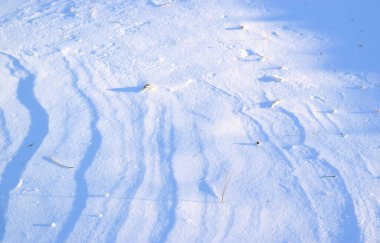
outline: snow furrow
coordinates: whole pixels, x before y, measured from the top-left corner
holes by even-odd
[[[195,242],[199,242],[206,239],[210,239],[212,236],[210,235],[208,217],[209,219],[208,210],[208,206],[207,202],[219,202],[218,196],[212,186],[212,178],[209,171],[210,167],[210,163],[212,163],[208,157],[208,151],[205,150],[211,150],[211,148],[206,148],[204,144],[207,144],[207,138],[203,138],[203,137],[199,130],[200,129],[195,121],[192,128],[193,134],[195,138],[193,143],[197,146],[197,155],[201,161],[201,176],[198,187],[200,193],[202,193],[203,200],[205,203],[201,205],[200,212],[201,215],[197,223],[203,226],[199,229],[199,233],[195,239]]]
[[[57,242],[63,242],[67,240],[73,230],[83,211],[85,209],[89,193],[88,192],[88,186],[85,177],[86,172],[93,162],[102,142],[102,136],[97,126],[99,118],[96,107],[90,97],[81,90],[78,85],[79,79],[74,69],[72,69],[70,63],[68,59],[64,58],[64,63],[65,61],[67,69],[70,72],[72,80],[72,84],[76,89],[79,95],[85,103],[91,114],[91,124],[90,122],[91,135],[90,144],[87,148],[85,153],[75,174],[76,187],[75,191],[75,195],[72,208],[67,218],[65,223],[62,227],[57,237]]]
[[[283,126],[284,132],[289,132],[292,134],[284,133],[278,133],[278,131],[268,128],[268,134],[273,144],[272,150],[289,163],[295,172],[297,180],[295,189],[300,193],[302,198],[308,201],[308,209],[313,212],[314,219],[319,221],[319,233],[322,241],[333,238],[341,242],[346,242],[352,239],[359,240],[360,232],[358,228],[354,207],[351,197],[346,188],[344,181],[337,170],[331,165],[326,162],[315,157],[316,152],[312,149],[304,145],[305,139],[305,131],[296,117],[291,113],[282,108],[278,108],[275,112],[269,112],[266,116],[266,112],[254,112],[257,116],[264,118],[263,123],[268,125],[274,119],[281,124],[296,125],[287,130]],[[307,168],[305,162],[310,164],[312,170],[317,170],[317,173],[325,173],[334,175],[338,181],[338,195],[334,195],[335,199],[329,199],[330,203],[326,203],[327,206],[340,201],[340,195],[344,197],[344,201],[341,209],[332,208],[332,211],[318,205],[325,205],[319,201],[326,200],[319,195],[310,192],[311,185],[315,186],[315,181],[307,181],[313,172],[302,170]],[[317,175],[319,178],[319,190],[322,190],[329,194],[328,191],[335,187],[333,184],[326,186],[322,175]],[[293,150],[302,149],[302,148],[307,150],[302,152],[304,157],[295,157]],[[282,120],[281,116],[273,116],[279,112],[284,115],[293,122]],[[273,127],[279,128],[284,125],[278,125],[274,124]],[[343,219],[342,223],[338,222]]]
[[[30,117],[30,123],[28,132],[19,148],[12,158],[7,164],[1,177],[0,190],[0,241],[4,238],[6,227],[6,220],[11,191],[19,184],[21,177],[30,160],[39,148],[48,132],[49,121],[48,120],[48,115],[35,96],[33,90],[35,82],[35,76],[22,65],[18,59],[6,53],[0,52],[0,55],[2,55],[9,59],[9,67],[14,75],[18,76],[21,72],[21,76],[17,88],[17,97],[20,103],[28,110]]]
[[[375,11],[380,5],[374,0],[364,4],[357,0],[318,1],[286,0],[213,0],[90,0],[5,0],[0,2],[0,94],[0,241],[9,242],[311,242],[375,242],[379,237],[380,167],[378,162],[380,147],[379,69],[375,64],[378,59],[379,18]]]
[[[141,185],[144,180],[146,168],[145,162],[140,160],[144,157],[144,127],[141,123],[144,115],[143,111],[139,111],[140,107],[136,106],[134,110],[137,114],[137,116],[132,124],[135,126],[136,132],[136,138],[132,138],[126,142],[131,143],[133,141],[135,150],[134,154],[127,154],[129,163],[126,166],[125,172],[123,173],[126,177],[128,171],[132,171],[134,173],[126,178],[129,182],[127,189],[123,189],[123,193],[122,196],[128,200],[123,202],[118,213],[113,220],[111,227],[108,224],[105,229],[108,230],[106,240],[108,242],[115,242],[120,232],[128,219],[130,212],[131,205]],[[115,185],[116,188],[119,185]],[[137,166],[132,166],[135,164]],[[132,113],[131,118],[132,120]]]
[[[276,155],[276,157],[280,159],[281,163],[285,163],[285,164],[291,171],[295,171],[294,165],[290,159],[285,155],[281,148],[277,145],[277,141],[275,139],[271,139],[270,132],[265,132],[259,122],[250,115],[245,112],[241,111],[240,113],[249,118],[249,120],[256,124],[256,130],[261,131],[261,137],[267,138],[263,141],[266,143],[270,143],[271,145],[268,152],[272,153]],[[295,191],[297,194],[297,201],[302,203],[304,209],[306,209],[308,213],[313,219],[311,220],[315,221],[318,219],[318,215],[313,206],[310,200],[309,196],[302,185],[298,176],[294,175],[289,182],[292,184],[282,184],[288,190]],[[320,224],[313,223],[311,229],[317,241],[320,241],[319,237],[320,229]]]
[[[283,152],[281,148],[277,146],[276,141],[272,141],[270,137],[270,133],[267,133],[259,122],[246,112],[251,109],[245,107],[248,102],[244,102],[240,95],[235,94],[231,91],[224,90],[212,84],[205,82],[210,88],[214,95],[222,95],[228,97],[235,106],[235,112],[238,117],[243,117],[243,119],[247,119],[258,133],[258,138],[263,139],[260,141],[271,145],[268,148],[267,153],[273,154],[279,161],[285,167],[293,171],[294,168],[292,163]],[[298,210],[306,210],[302,213],[309,216],[309,227],[310,233],[317,242],[319,238],[319,226],[315,222],[318,216],[313,207],[306,193],[300,183],[299,179],[295,175],[291,176],[287,175],[288,179],[279,184],[286,190],[287,197],[293,196],[292,200],[296,201],[302,205],[302,208],[298,208]],[[255,140],[251,139],[252,144],[254,144],[259,140]],[[297,194],[292,195],[294,191]],[[249,136],[249,132],[247,135]]]
[[[111,80],[116,79],[104,63],[83,60],[79,60],[81,70],[90,78],[89,85],[94,89],[90,92],[86,94],[96,101],[101,99],[106,105],[98,106],[99,119],[99,127],[103,131],[105,122],[108,129],[104,132],[102,142],[102,147],[98,153],[100,158],[94,164],[88,174],[92,174],[100,167],[104,170],[107,181],[101,181],[99,182],[100,178],[94,178],[88,181],[93,193],[93,198],[98,198],[99,203],[90,202],[86,210],[94,210],[94,205],[102,205],[100,209],[95,209],[98,213],[92,229],[97,234],[87,234],[86,240],[96,239],[109,242],[113,242],[125,237],[123,228],[127,222],[130,214],[130,208],[135,199],[135,196],[145,176],[145,161],[140,159],[144,157],[144,127],[142,123],[144,116],[144,108],[140,104],[141,101],[136,97],[124,96],[121,92],[120,94],[104,91],[104,80]],[[104,149],[111,143],[114,146],[112,151]],[[106,190],[107,196],[98,195],[101,190]],[[115,173],[112,177],[106,172]],[[83,219],[82,217],[81,225],[85,224]],[[103,158],[105,153],[108,158]]]
[[[315,183],[313,182],[307,182],[310,184],[305,184],[305,179],[301,179],[298,175],[297,183],[296,184],[299,192],[303,195],[302,198],[307,199],[310,210],[314,212],[314,218],[319,220],[321,229],[317,231],[320,232],[323,241],[334,238],[342,242],[347,242],[354,238],[354,241],[359,240],[360,236],[360,232],[357,225],[357,221],[351,196],[348,192],[343,179],[335,168],[330,164],[323,160],[318,159],[314,162],[319,163],[313,165],[321,168],[318,171],[328,172],[336,176],[339,181],[340,187],[339,191],[343,196],[345,201],[343,207],[340,212],[342,215],[337,218],[344,218],[343,222],[337,227],[340,229],[332,228],[324,223],[330,221],[333,214],[340,213],[338,211],[327,213],[325,208],[321,208],[317,206],[319,200],[323,199],[318,196],[315,197],[306,190],[307,185]],[[274,147],[272,149],[277,152],[279,156],[283,157],[296,171],[296,175],[310,174],[310,172],[306,172],[299,171],[299,160],[295,165],[292,158],[287,158],[289,153],[292,154],[291,151],[292,146],[302,146],[307,149],[308,154],[315,154],[314,150],[303,145],[305,141],[305,131],[296,117],[291,113],[282,108],[276,109],[286,115],[296,126],[295,134],[280,134],[284,137],[291,136],[290,148],[287,141],[282,149],[280,145],[275,145],[284,138],[276,137],[272,139]],[[266,142],[268,142],[268,137],[273,137],[273,132],[269,132],[269,136],[265,136],[266,132],[261,132],[264,137]],[[270,125],[270,121],[274,119],[273,115],[263,122]],[[243,110],[239,112],[248,117],[250,120],[254,119]],[[255,114],[259,114],[258,117],[262,117],[264,113],[253,112]],[[288,122],[277,121],[282,124],[288,124]],[[339,197],[335,200],[331,200],[332,203],[337,201]],[[274,114],[272,111],[267,114]],[[311,160],[306,157],[306,161]],[[322,184],[321,187],[327,187]],[[326,231],[331,233],[325,234]],[[258,123],[255,120],[254,123]],[[280,152],[284,149],[284,152]]]
[[[154,230],[151,234],[151,242],[166,242],[172,229],[176,221],[176,209],[178,204],[177,185],[173,169],[173,156],[175,152],[174,142],[175,144],[175,129],[173,125],[169,120],[172,119],[165,108],[162,108],[159,115],[157,127],[157,143],[159,156],[158,161],[160,167],[161,177],[163,181],[163,184],[158,196],[158,218]]]
[[[306,135],[305,130],[296,116],[283,108],[279,108],[278,110],[292,120],[297,129],[296,131],[300,139],[295,145],[301,146],[306,149],[306,162],[313,163],[312,165],[317,171],[330,173],[327,176],[334,175],[336,183],[328,183],[332,187],[337,183],[339,193],[343,196],[344,200],[341,211],[336,210],[327,214],[325,213],[327,208],[320,208],[315,205],[322,199],[319,197],[313,198],[313,204],[319,218],[321,218],[322,224],[330,219],[334,213],[341,213],[338,216],[341,222],[338,229],[330,232],[330,227],[328,226],[322,230],[328,232],[322,240],[324,241],[333,238],[340,242],[358,242],[360,238],[360,232],[352,198],[350,193],[348,191],[344,179],[336,168],[326,161],[318,158],[318,153],[313,149],[305,145],[304,146]],[[304,172],[306,173],[299,172],[299,174],[309,174],[309,177],[305,177],[304,181],[308,180],[310,176],[310,172]],[[324,187],[328,190],[322,181],[323,177],[319,181],[322,187]],[[339,200],[338,198],[331,200],[331,203],[335,202]],[[313,193],[308,193],[308,197],[313,197]],[[304,184],[309,185],[313,182],[309,181]],[[298,164],[302,161],[296,160]],[[326,176],[326,175],[320,175],[320,177]],[[314,180],[313,184],[317,183]]]

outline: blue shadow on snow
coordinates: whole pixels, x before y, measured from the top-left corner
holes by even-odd
[[[48,132],[48,115],[36,98],[33,91],[34,87],[35,76],[28,71],[20,63],[16,58],[7,54],[0,52],[0,54],[5,56],[12,61],[13,67],[26,75],[25,77],[20,79],[17,89],[17,97],[20,102],[29,112],[31,121],[28,132],[21,145],[11,160],[6,166],[2,175],[0,186],[0,241],[2,241],[5,235],[6,219],[6,215],[8,210],[10,198],[10,192],[16,188],[27,165],[30,160],[39,148]],[[11,69],[11,73],[14,74],[16,70]]]
[[[76,186],[75,195],[71,212],[66,220],[59,233],[56,242],[64,242],[68,239],[81,215],[86,206],[88,195],[89,195],[87,183],[85,179],[85,174],[87,170],[91,165],[94,160],[97,153],[101,145],[102,137],[97,125],[99,118],[95,105],[89,97],[81,90],[77,87],[78,77],[70,68],[69,64],[67,60],[65,60],[67,67],[71,70],[71,74],[73,81],[73,85],[77,90],[79,94],[84,100],[90,112],[92,119],[90,124],[91,134],[91,142],[87,149],[83,158],[80,163],[79,167],[76,172],[74,177],[76,182]]]
[[[334,44],[322,55],[328,54],[329,59],[327,63],[335,68],[356,71],[368,71],[380,73],[380,49],[379,45],[380,33],[380,1],[376,0],[360,1],[359,0],[353,1],[338,0],[334,1],[328,0],[311,1],[299,0],[266,0],[265,3],[266,8],[274,11],[270,11],[277,14],[266,14],[242,17],[246,21],[259,21],[276,22],[284,24],[283,30],[298,31],[298,29],[306,29],[314,32],[317,38],[319,38],[328,45]],[[251,5],[246,3],[246,1],[240,1],[244,7],[255,9],[257,5],[256,1],[252,1]]]
[[[133,93],[137,93],[142,91],[144,87],[142,86],[137,86],[133,87],[129,87],[117,88],[108,89],[109,91],[116,92],[120,92]]]

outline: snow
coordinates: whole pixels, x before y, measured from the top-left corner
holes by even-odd
[[[240,0],[149,0],[145,1],[99,0],[55,1],[49,0],[11,1],[0,0],[0,241],[5,242],[339,242],[377,242],[380,237],[380,48],[380,3],[375,0],[362,1]]]

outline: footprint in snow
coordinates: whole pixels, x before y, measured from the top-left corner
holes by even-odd
[[[139,92],[144,88],[141,86],[136,86],[134,87],[127,87],[117,88],[113,88],[107,89],[108,91],[117,92],[135,93]]]
[[[265,83],[278,83],[282,81],[282,78],[278,76],[273,76],[265,75],[261,77],[258,80]]]
[[[243,49],[241,50],[240,51],[240,60],[243,61],[261,61],[263,58],[264,57],[250,49]]]
[[[275,66],[271,67],[264,69],[262,70],[281,70],[286,71],[289,69],[285,66]]]
[[[114,88],[107,89],[108,91],[117,92],[132,93],[136,93],[143,92],[144,91],[153,89],[153,86],[150,84],[144,84],[146,85],[141,85],[128,87]]]
[[[240,25],[239,26],[229,27],[225,28],[225,30],[243,30],[244,28],[244,26]]]
[[[259,106],[259,108],[273,108],[281,102],[281,100],[276,100],[274,101],[270,101],[262,102],[258,104]]]

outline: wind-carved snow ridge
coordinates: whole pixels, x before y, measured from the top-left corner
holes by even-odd
[[[107,234],[106,242],[115,242],[121,227],[123,226],[127,219],[129,215],[132,200],[127,200],[123,205],[122,210],[113,223],[109,228],[112,229]],[[125,198],[133,199],[144,180],[146,168],[144,161],[141,161],[138,165],[138,170],[131,181],[130,187],[124,194]],[[139,154],[138,158],[144,158],[144,148],[143,143],[145,131],[143,130],[139,132],[138,137],[141,138],[140,144],[137,144],[138,148],[136,149]],[[140,119],[142,120],[144,115],[143,111],[138,111],[140,112],[137,121]],[[115,186],[116,189],[119,185],[119,182]],[[138,126],[137,122],[135,125]]]
[[[360,242],[360,230],[358,224],[357,217],[355,213],[354,204],[351,196],[347,189],[345,182],[342,176],[340,175],[339,170],[325,160],[317,158],[318,154],[314,149],[304,145],[306,136],[304,128],[297,117],[292,113],[288,111],[283,108],[279,108],[280,113],[281,112],[291,119],[297,127],[298,131],[298,135],[300,139],[299,145],[304,147],[309,150],[309,154],[314,154],[315,159],[319,162],[321,166],[334,175],[340,192],[344,198],[344,202],[343,209],[340,216],[341,222],[340,228],[337,232],[331,233],[335,235],[330,235],[330,237],[333,237],[341,242]],[[329,231],[329,229],[325,229],[325,230]]]
[[[348,191],[343,178],[335,167],[326,161],[318,158],[318,154],[314,149],[304,145],[306,137],[306,132],[298,118],[292,113],[281,107],[276,108],[276,113],[284,116],[291,121],[279,120],[280,124],[287,124],[294,123],[295,128],[293,128],[295,134],[292,137],[292,146],[281,146],[281,141],[285,134],[278,134],[262,126],[255,117],[248,113],[251,108],[245,106],[244,98],[238,94],[234,94],[208,83],[205,83],[210,87],[212,91],[228,97],[235,102],[237,114],[244,116],[259,132],[261,139],[267,143],[272,143],[271,151],[284,161],[289,168],[309,173],[303,168],[306,166],[313,167],[314,171],[325,172],[331,173],[335,180],[327,185],[323,178],[319,174],[319,181],[314,181],[308,181],[309,176],[294,176],[292,188],[298,195],[297,200],[303,200],[304,206],[311,215],[314,222],[319,224],[314,226],[313,230],[316,240],[323,241],[330,239],[334,239],[340,242],[359,242],[360,238],[360,232],[352,198]],[[332,200],[343,201],[337,211],[329,214],[329,209],[324,208],[320,203],[323,198],[309,190],[310,186],[308,183],[314,185],[318,182],[319,189],[324,187],[325,191],[332,191],[328,188],[336,189],[331,196]],[[300,147],[306,151],[309,157],[303,158],[296,158],[293,151],[290,150],[294,147]],[[274,113],[270,112],[268,115],[268,121],[273,120]],[[323,225],[331,220],[335,228],[328,228],[330,225]],[[265,113],[261,111],[261,116]],[[306,165],[300,166],[301,163]],[[254,139],[249,136],[252,141]],[[306,160],[301,162],[300,160]]]
[[[151,242],[166,242],[167,239],[176,222],[176,210],[178,202],[177,193],[177,183],[174,175],[173,164],[173,157],[175,150],[174,144],[175,140],[175,132],[173,124],[167,124],[166,121],[171,118],[165,115],[167,111],[163,110],[159,122],[157,137],[157,141],[159,156],[159,161],[161,166],[160,170],[164,181],[164,184],[159,196],[158,201],[159,206],[158,211],[159,214],[155,229],[151,234]]]
[[[340,175],[339,170],[325,160],[318,158],[318,153],[312,148],[305,145],[306,133],[304,128],[298,118],[292,113],[281,107],[276,110],[284,115],[292,121],[296,127],[294,136],[293,138],[297,140],[290,146],[285,146],[284,150],[274,141],[281,140],[282,135],[271,139],[272,136],[276,136],[271,131],[267,132],[253,117],[242,109],[239,112],[245,116],[258,127],[265,139],[273,143],[272,149],[285,161],[294,169],[304,172],[305,176],[295,176],[295,188],[300,195],[302,199],[306,201],[308,210],[312,211],[312,215],[318,222],[318,226],[314,230],[318,232],[318,241],[323,241],[329,239],[334,239],[340,242],[359,242],[360,238],[360,232],[352,198],[348,191],[342,176]],[[340,201],[343,197],[343,204],[340,210],[329,214],[329,210],[323,207],[318,200],[322,199],[319,194],[314,193],[308,189],[312,183],[314,187],[317,181],[313,181],[307,180],[314,175],[305,175],[309,172],[304,169],[310,167],[315,171],[326,171],[334,175],[334,182],[327,185],[321,177],[318,186],[325,189],[330,188],[338,187],[334,192],[331,200],[335,200]],[[342,220],[336,221],[338,225],[332,229],[325,226],[324,223],[337,217]],[[292,148],[298,148],[306,151],[307,157],[303,157],[297,158]],[[284,121],[279,121],[283,124],[288,124]],[[304,164],[300,170],[301,163]]]
[[[99,118],[99,116],[95,105],[89,96],[88,96],[78,87],[78,83],[79,79],[76,73],[70,66],[69,61],[65,58],[64,60],[70,73],[72,78],[73,86],[75,88],[86,104],[92,117],[90,125],[91,133],[91,141],[77,170],[75,174],[76,187],[74,199],[72,209],[65,223],[61,229],[57,237],[57,242],[63,242],[67,240],[70,234],[73,230],[83,211],[85,209],[88,196],[88,188],[87,183],[85,179],[85,174],[87,170],[91,165],[94,160],[97,153],[101,145],[102,137],[97,125]]]
[[[1,146],[1,151],[5,151],[12,143],[9,133],[6,123],[6,120],[4,115],[4,111],[0,108],[0,127],[3,138],[4,136],[3,143]]]
[[[254,126],[256,130],[260,132],[260,135],[263,140],[271,144],[270,148],[271,148],[272,153],[277,155],[277,157],[281,159],[281,161],[285,163],[286,167],[294,171],[294,167],[292,163],[282,151],[281,148],[276,145],[274,141],[270,139],[270,135],[256,119],[249,114],[244,111],[244,105],[241,106],[238,112],[246,118]],[[303,202],[305,206],[307,212],[313,216],[316,220],[318,218],[318,214],[314,209],[309,197],[303,187],[298,177],[296,176],[292,176],[292,189],[297,192],[297,200]],[[315,236],[313,237],[319,237],[320,231],[320,225],[313,225],[313,228],[310,229]],[[252,141],[253,138],[247,134]]]
[[[196,143],[198,147],[199,156],[202,158],[202,175],[200,179],[198,187],[200,192],[202,192],[204,199],[205,203],[206,202],[208,197],[216,198],[218,197],[214,190],[209,184],[207,181],[207,178],[209,174],[209,162],[207,158],[206,159],[204,144],[203,146],[202,140],[198,131],[196,130],[198,129],[195,123],[193,125],[193,130],[195,134],[196,139]]]
[[[24,171],[28,163],[40,146],[48,132],[48,114],[38,101],[34,95],[35,76],[29,71],[14,57],[6,53],[0,52],[0,55],[2,55],[9,59],[9,66],[12,75],[20,75],[17,73],[22,73],[17,89],[17,97],[20,102],[28,111],[30,115],[30,124],[28,132],[23,141],[20,147],[14,155],[10,162],[6,166],[1,178],[0,189],[0,241],[4,238],[6,223],[6,214],[8,209],[10,197],[10,192],[17,186]],[[31,144],[34,146],[27,146]]]
[[[380,166],[378,162],[380,147],[380,129],[379,70],[372,61],[378,51],[373,36],[379,34],[376,25],[380,19],[369,11],[380,4],[339,0],[334,4],[327,0],[313,4],[295,0],[281,4],[276,1],[254,0],[221,1],[155,0],[131,1],[115,0],[29,0],[0,0],[0,78],[0,149],[0,242],[377,242],[379,236]],[[347,9],[330,15],[343,4]],[[51,158],[52,164],[41,158]]]

